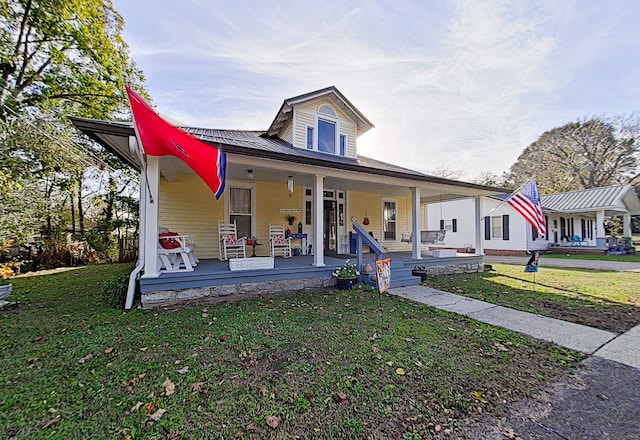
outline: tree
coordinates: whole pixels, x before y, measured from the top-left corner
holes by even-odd
[[[570,123],[543,133],[540,138],[526,148],[511,167],[506,180],[509,186],[516,187],[528,180],[534,174],[542,193],[553,193],[592,188],[630,182],[638,177],[638,160],[640,128],[640,121],[636,115],[610,118],[600,117]]]
[[[84,233],[84,218],[94,201],[110,190],[105,187],[111,175],[120,175],[124,165],[108,153],[91,145],[68,122],[69,115],[106,119],[120,118],[127,108],[124,81],[141,90],[142,75],[129,56],[128,48],[121,36],[123,20],[113,7],[111,0],[0,0],[0,211],[3,216],[0,228],[3,237],[9,236],[24,240],[43,221],[47,235],[54,230]]]

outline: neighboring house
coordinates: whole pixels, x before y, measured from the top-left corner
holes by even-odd
[[[306,236],[306,244],[295,238],[295,245],[311,252],[305,267],[294,275],[299,279],[328,278],[338,262],[332,258],[354,252],[349,237],[352,220],[361,223],[390,252],[402,252],[416,260],[422,259],[422,243],[401,241],[403,235],[419,236],[426,223],[422,207],[433,201],[468,198],[472,206],[479,205],[480,197],[498,193],[500,189],[432,176],[360,155],[357,150],[357,138],[375,126],[333,86],[285,100],[266,131],[222,130],[182,127],[186,132],[226,152],[227,158],[226,190],[218,201],[199,177],[180,160],[172,157],[146,157],[146,173],[141,173],[141,227],[141,288],[144,294],[168,289],[167,282],[178,280],[178,274],[165,274],[158,256],[158,227],[195,236],[198,259],[215,261],[219,256],[218,223],[237,222],[238,236],[255,237],[265,245],[255,247],[256,256],[269,256],[268,236],[270,225],[285,225],[295,233],[301,230]],[[131,124],[77,118],[73,121],[76,127],[120,157],[137,170],[142,170],[134,130]],[[225,283],[250,283],[252,273],[236,274],[233,279],[227,274],[215,274],[195,280],[202,264],[191,274],[180,274],[180,282],[171,288],[175,292],[190,288],[204,289]],[[286,219],[288,215],[296,218],[290,226]],[[465,227],[474,228],[472,219],[468,219]],[[473,244],[481,253],[481,242]],[[389,146],[400,151],[402,146]]]
[[[510,194],[482,198],[482,245],[486,254],[508,253],[547,249],[553,246],[579,246],[587,248],[606,249],[606,236],[603,224],[606,218],[615,217],[623,217],[623,237],[631,237],[631,216],[640,214],[640,200],[631,186],[627,185],[614,186],[541,196],[547,227],[547,235],[541,238],[527,221],[505,201]],[[472,221],[474,217],[474,205],[468,200],[458,200],[441,203],[431,203],[427,205],[428,228],[442,227],[447,230],[446,246],[461,249],[473,245],[476,241],[475,229]]]

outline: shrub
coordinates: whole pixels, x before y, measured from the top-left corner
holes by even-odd
[[[104,303],[113,308],[119,309],[124,308],[128,288],[129,278],[129,274],[121,274],[103,283],[100,294]]]

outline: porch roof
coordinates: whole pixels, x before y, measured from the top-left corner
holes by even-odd
[[[413,180],[417,183],[429,183],[478,191],[478,195],[489,195],[505,191],[504,188],[491,187],[468,182],[452,180],[423,173],[360,155],[356,159],[299,148],[277,137],[269,136],[263,131],[225,130],[189,127],[180,128],[207,143],[221,149],[227,153],[250,157],[262,158],[341,170],[359,172],[374,175]],[[131,122],[119,122],[80,118],[72,118],[73,124],[81,131],[139,171],[141,167],[138,157],[129,149],[129,137],[136,135]]]

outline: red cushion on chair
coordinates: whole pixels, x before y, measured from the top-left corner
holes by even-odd
[[[236,245],[237,241],[236,236],[235,234],[231,234],[227,235],[224,235],[223,238],[225,244],[229,246],[231,246]]]
[[[179,236],[179,234],[174,232],[166,232],[158,234],[161,237],[159,241],[161,246],[166,249],[175,249],[181,247],[180,243],[177,239],[173,238],[161,238],[164,237],[170,237]]]
[[[284,235],[274,235],[273,238],[273,243],[276,245],[286,245],[287,243],[287,241]]]

